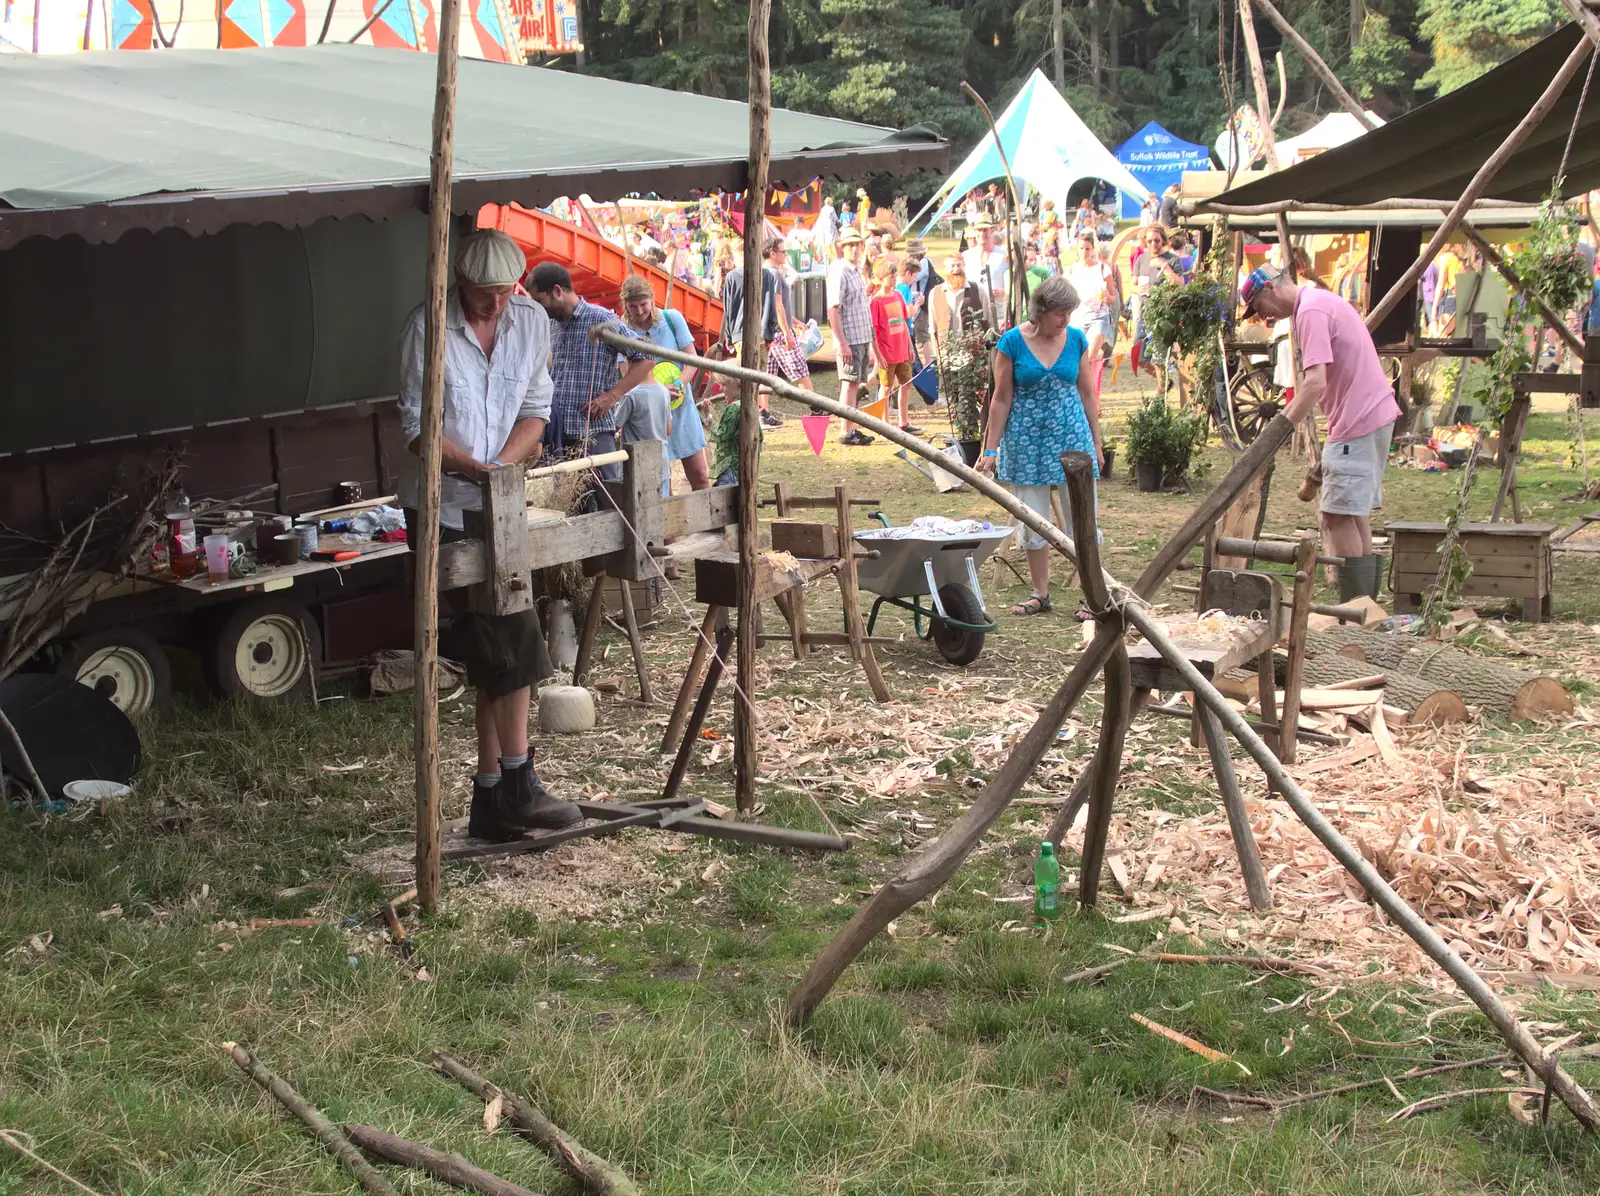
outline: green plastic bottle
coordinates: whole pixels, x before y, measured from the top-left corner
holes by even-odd
[[[1034,909],[1037,924],[1042,925],[1056,918],[1059,911],[1059,864],[1052,844],[1046,841],[1041,843],[1034,870]]]

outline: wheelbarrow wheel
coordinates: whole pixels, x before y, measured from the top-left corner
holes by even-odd
[[[985,639],[985,632],[965,629],[953,625],[935,615],[931,622],[931,634],[936,647],[945,660],[953,665],[964,666],[976,660],[981,653]],[[949,617],[964,623],[979,624],[988,622],[977,597],[968,586],[953,583],[941,586],[938,595]]]

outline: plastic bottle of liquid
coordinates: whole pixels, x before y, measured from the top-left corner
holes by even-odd
[[[186,492],[180,489],[168,497],[165,513],[168,527],[168,546],[170,559],[174,561],[181,557],[188,557],[195,553],[197,547],[196,530],[191,504]]]
[[[1059,864],[1052,844],[1046,841],[1041,843],[1034,869],[1034,909],[1037,924],[1042,925],[1056,918],[1059,911]]]

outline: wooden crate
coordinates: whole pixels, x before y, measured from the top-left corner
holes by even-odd
[[[774,551],[788,552],[798,558],[835,558],[839,556],[838,530],[835,525],[815,522],[779,520],[771,523],[771,542]]]
[[[1460,545],[1471,565],[1471,572],[1461,586],[1462,595],[1520,599],[1523,619],[1536,623],[1551,615],[1552,568],[1550,538],[1556,527],[1544,524],[1476,523],[1462,526]],[[1432,587],[1440,565],[1439,547],[1446,533],[1444,522],[1390,522],[1385,529],[1392,539],[1391,582],[1397,612],[1416,610]]]
[[[643,621],[652,618],[663,602],[660,579],[630,583],[637,618]],[[620,619],[623,614],[620,580],[608,576],[604,580],[602,591],[605,612]]]

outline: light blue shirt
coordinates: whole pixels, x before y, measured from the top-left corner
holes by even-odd
[[[465,319],[454,287],[447,297],[445,328],[445,359],[442,433],[447,440],[479,461],[493,462],[505,446],[516,423],[529,418],[549,419],[553,389],[549,372],[550,342],[549,317],[542,307],[529,298],[514,294],[498,321],[492,356],[487,355]],[[402,334],[399,406],[403,436],[408,446],[420,436],[426,329],[425,305],[420,305],[407,318]],[[462,529],[462,509],[481,505],[478,485],[448,474],[442,480],[440,523],[447,528]],[[403,505],[417,507],[419,488],[418,459],[410,453],[398,487]]]

